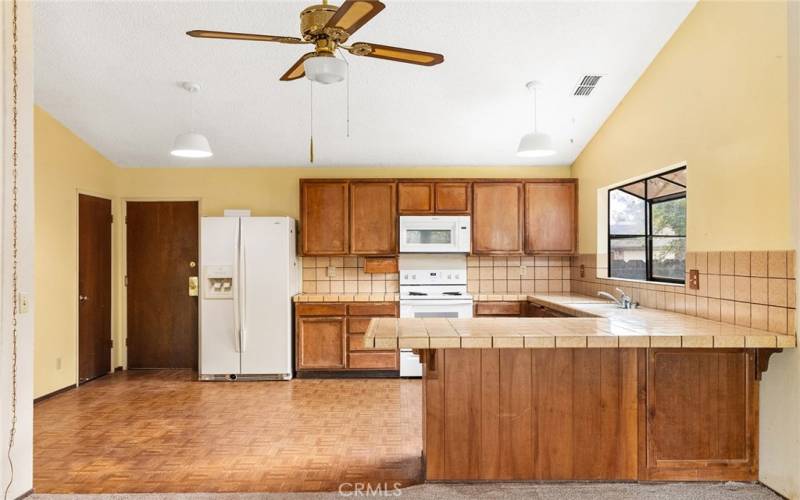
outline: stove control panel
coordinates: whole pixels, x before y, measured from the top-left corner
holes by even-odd
[[[466,284],[466,270],[401,270],[399,274],[400,276],[400,284],[435,285],[451,285]]]

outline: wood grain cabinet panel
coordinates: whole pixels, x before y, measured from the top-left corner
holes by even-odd
[[[349,219],[348,215],[349,197],[349,183],[345,181],[301,181],[300,185],[301,193],[301,253],[306,256],[321,255],[344,255],[349,253]]]
[[[471,211],[471,183],[467,182],[435,182],[435,212],[439,214],[469,214]]]
[[[350,182],[350,253],[356,255],[393,255],[397,253],[397,241],[398,237],[397,220],[396,189],[396,182],[364,182]]]
[[[647,458],[646,471],[648,480],[734,480],[749,481],[757,479],[757,431],[758,388],[753,371],[754,364],[753,352],[744,349],[720,350],[685,350],[653,349],[648,352],[647,369]]]
[[[495,255],[515,255],[523,253],[523,223],[524,195],[523,184],[519,182],[477,182],[473,184],[472,247],[472,254]]]
[[[430,182],[398,182],[398,210],[400,215],[417,215],[432,214],[434,211],[434,184]]]
[[[574,254],[577,249],[577,184],[573,181],[561,182],[529,182],[525,184],[525,253],[548,254]]]
[[[340,369],[345,368],[346,360],[346,341],[345,318],[341,317],[299,317],[297,321],[297,369]]]

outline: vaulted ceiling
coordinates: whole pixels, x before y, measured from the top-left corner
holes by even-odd
[[[349,138],[347,134],[348,84],[313,85],[313,119],[316,165],[369,166],[498,165],[571,164],[693,7],[694,1],[607,2],[403,1],[383,0],[387,7],[351,39],[444,53],[445,63],[431,68],[349,56]],[[309,166],[310,81],[279,82],[278,78],[308,47],[255,42],[191,39],[183,33],[195,28],[298,36],[300,11],[311,2],[295,1],[56,1],[35,3],[35,98],[37,103],[112,161],[123,166]],[[205,160],[181,160],[168,155],[175,135],[190,129],[189,97],[177,82],[198,81],[203,88],[195,98],[194,127],[208,137],[216,155]],[[558,155],[541,159],[516,158],[518,139],[531,128],[532,101],[524,83],[534,79],[544,83],[539,95],[539,128],[553,135]],[[577,81],[586,74],[603,75],[596,89],[587,98],[572,95]]]

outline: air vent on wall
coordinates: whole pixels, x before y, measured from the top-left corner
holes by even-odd
[[[584,75],[579,81],[574,90],[573,95],[576,96],[589,96],[595,88],[601,77],[600,75]]]

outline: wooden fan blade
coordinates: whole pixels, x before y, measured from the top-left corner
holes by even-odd
[[[346,0],[336,11],[325,26],[324,31],[328,32],[341,30],[348,35],[351,35],[385,8],[384,4],[377,0]]]
[[[302,78],[305,74],[303,62],[308,58],[316,55],[316,52],[310,52],[305,54],[297,61],[292,65],[288,71],[281,76],[280,81],[290,81]]]
[[[192,37],[201,38],[224,39],[236,40],[257,41],[297,44],[306,43],[299,38],[294,37],[257,34],[240,33],[203,30],[192,30],[185,33]]]
[[[435,53],[371,43],[360,43],[355,44],[348,49],[352,54],[361,56],[377,58],[413,64],[428,66],[433,66],[443,62],[445,57],[441,54]]]

